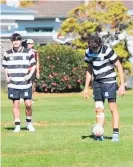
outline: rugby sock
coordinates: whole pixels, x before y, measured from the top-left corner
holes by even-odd
[[[30,123],[31,123],[31,116],[27,116],[26,119],[27,124]]]
[[[119,136],[119,129],[117,128],[113,128],[113,134],[118,134]]]
[[[18,125],[20,125],[20,119],[15,119],[15,126]]]

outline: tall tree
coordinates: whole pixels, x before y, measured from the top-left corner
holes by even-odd
[[[76,38],[72,42],[72,46],[73,46],[78,50],[79,50],[84,53],[84,49],[87,48],[87,38],[90,33],[97,32],[101,32],[105,31],[109,33],[109,34],[113,34],[115,39],[115,34],[119,33],[120,31],[122,32],[125,27],[128,29],[128,32],[132,31],[133,24],[130,17],[127,13],[127,8],[121,2],[113,1],[112,2],[107,0],[108,1],[92,1],[85,5],[84,4],[77,7],[71,11],[69,13],[69,17],[62,23],[60,31],[60,34],[64,35],[73,36]],[[121,58],[123,65],[126,63],[125,67],[129,69],[131,68],[130,64],[128,64],[128,60],[129,54],[126,47],[126,43],[123,39],[123,41],[117,44],[114,48],[118,54]]]

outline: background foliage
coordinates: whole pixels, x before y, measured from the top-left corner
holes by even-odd
[[[131,35],[133,34],[133,22],[130,17],[127,13],[127,9],[121,2],[113,1],[91,1],[86,5],[81,5],[69,12],[69,16],[62,24],[60,31],[61,34],[66,35],[70,35],[76,38],[72,42],[72,46],[82,53],[84,53],[84,51],[87,47],[87,38],[89,34],[95,32],[106,31],[114,35],[120,31],[122,31],[121,28],[124,25],[126,28],[127,32]],[[131,71],[131,65],[128,59],[130,55],[127,49],[125,40],[124,40],[114,47],[114,48],[120,58],[124,68],[129,69],[127,70]]]
[[[50,44],[48,45],[39,47],[38,49],[40,56],[41,76],[37,83],[37,90],[41,92],[63,92],[80,91],[82,90],[84,83],[85,71],[85,67],[83,61],[83,56],[81,55],[74,49],[69,46],[65,46],[56,44]]]

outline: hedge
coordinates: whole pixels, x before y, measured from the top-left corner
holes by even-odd
[[[69,46],[54,44],[49,44],[47,45],[38,47],[38,51],[40,56],[40,69],[41,73],[40,78],[37,82],[37,91],[42,92],[77,92],[82,91],[84,85],[85,79],[85,67],[83,59],[83,55],[82,55],[78,52]]]

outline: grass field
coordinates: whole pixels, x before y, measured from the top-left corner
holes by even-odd
[[[1,128],[2,132],[2,167],[133,167],[133,92],[129,92],[123,97],[118,99],[119,108],[121,117],[120,130],[120,143],[112,143],[111,140],[112,133],[111,122],[111,115],[108,108],[107,103],[105,106],[106,123],[105,126],[105,138],[106,138],[103,142],[95,141],[91,138],[91,128],[95,120],[95,115],[93,103],[93,99],[86,100],[81,93],[77,94],[70,94],[52,95],[48,94],[44,95],[37,95],[34,97],[38,100],[33,104],[33,123],[36,129],[36,132],[29,132],[25,130],[25,123],[24,106],[25,105],[21,104],[21,116],[22,128],[21,132],[16,134],[12,132],[14,126],[12,116],[12,103],[7,99],[7,95],[4,93],[2,93],[2,124]]]

